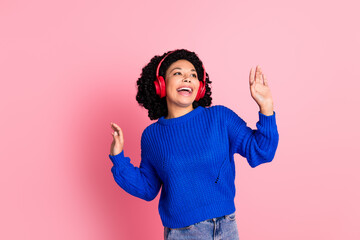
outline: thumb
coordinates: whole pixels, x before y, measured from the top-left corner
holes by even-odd
[[[255,69],[251,68],[249,76],[249,85],[252,86],[253,85],[255,81],[253,80],[255,80],[254,77],[255,73],[254,75],[254,70]]]

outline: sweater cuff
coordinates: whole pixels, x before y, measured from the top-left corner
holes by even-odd
[[[124,167],[130,163],[130,158],[124,156],[124,150],[121,150],[123,151],[118,154],[113,156],[110,154],[109,153],[109,157],[114,165],[114,166],[119,167]]]
[[[266,129],[270,131],[273,131],[277,129],[276,120],[276,114],[274,110],[273,113],[273,114],[269,116],[262,114],[259,110],[259,124]]]

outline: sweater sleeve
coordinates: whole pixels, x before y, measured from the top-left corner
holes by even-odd
[[[130,158],[124,156],[124,150],[120,153],[114,156],[109,154],[109,157],[113,163],[113,167],[111,169],[114,178],[117,184],[128,193],[136,197],[143,199],[147,201],[152,201],[157,195],[161,187],[162,183],[150,161],[145,146],[146,142],[145,144],[144,133],[141,138],[141,159],[140,166],[136,167],[130,162]]]
[[[263,115],[259,110],[259,120],[256,124],[258,130],[254,130],[247,126],[246,122],[230,109],[225,107],[226,115],[226,123],[229,137],[231,154],[237,153],[246,158],[250,166],[253,168],[263,163],[270,162],[273,160],[279,141],[279,135],[277,130],[275,110],[271,116]]]

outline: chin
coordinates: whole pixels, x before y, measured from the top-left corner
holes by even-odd
[[[179,101],[179,103],[181,103],[185,105],[191,105],[194,101],[196,99],[188,99],[185,101]]]
[[[185,108],[186,107],[192,106],[193,102],[189,102],[191,101],[187,102],[178,102],[177,105]]]
[[[172,98],[172,100],[167,99],[167,102],[169,102],[182,107],[187,107],[192,106],[192,105],[195,100],[195,96],[194,98],[188,97],[183,97],[182,96],[178,97]]]

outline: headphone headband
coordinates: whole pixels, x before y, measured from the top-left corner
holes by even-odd
[[[164,61],[167,56],[176,51],[178,50],[174,50],[165,55],[165,57],[159,62],[156,72],[156,77],[158,80],[159,74],[159,70],[163,61]],[[203,80],[202,80],[204,83],[205,85],[206,76],[206,72],[204,67],[202,63],[202,67],[204,71],[203,74]]]

